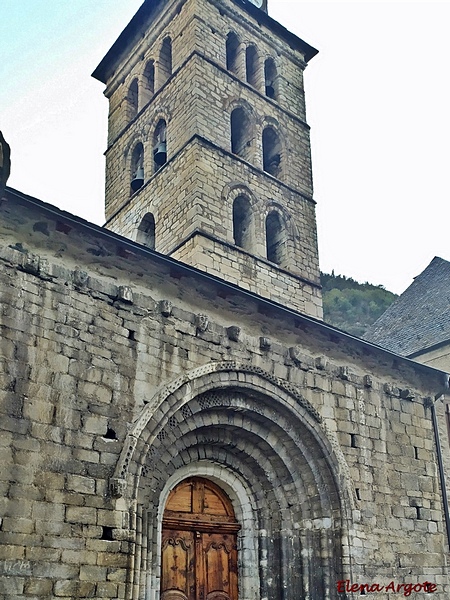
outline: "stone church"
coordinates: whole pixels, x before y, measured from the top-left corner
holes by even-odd
[[[146,0],[95,71],[109,101],[109,136],[106,154],[106,226],[99,227],[8,187],[0,203],[0,353],[1,424],[0,597],[5,599],[250,600],[335,600],[366,596],[378,600],[408,597],[444,600],[450,596],[448,483],[450,471],[449,443],[444,421],[448,375],[336,330],[323,322],[308,125],[306,121],[303,72],[317,51],[269,17],[266,0]]]

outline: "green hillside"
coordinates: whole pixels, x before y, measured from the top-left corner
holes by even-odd
[[[323,288],[323,299],[324,321],[355,336],[361,337],[366,330],[387,308],[393,301],[398,297],[381,286],[377,286],[367,283],[362,284],[350,278],[340,275],[321,273],[321,281]]]

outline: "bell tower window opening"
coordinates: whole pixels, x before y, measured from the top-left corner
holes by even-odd
[[[139,189],[141,188],[144,182],[144,150],[143,145],[140,141],[135,147],[132,154],[131,161],[131,194],[135,193]]]
[[[159,87],[163,86],[172,74],[172,41],[170,37],[166,37],[163,42],[161,48],[159,58]]]
[[[136,116],[138,112],[139,91],[138,80],[136,77],[132,82],[128,90],[127,102],[128,104],[128,119],[129,121],[133,120]]]
[[[266,127],[263,132],[262,138],[263,154],[263,170],[275,177],[279,178],[281,171],[281,145],[278,133],[271,127]]]
[[[277,69],[274,60],[271,58],[267,58],[264,65],[265,87],[265,92],[266,96],[277,101],[278,97],[278,92],[277,88],[278,84]]]
[[[136,241],[142,245],[154,250],[155,248],[155,221],[154,217],[152,213],[147,213],[142,220],[138,228],[137,236]]]
[[[227,70],[238,76],[238,66],[239,44],[240,46],[239,40],[237,36],[234,32],[230,32],[227,37],[226,44],[226,66]]]
[[[251,232],[252,220],[251,207],[249,201],[243,196],[239,196],[234,200],[233,207],[233,236],[235,245],[240,247],[249,252],[252,248],[252,230]]]
[[[153,140],[153,151],[154,173],[156,173],[167,161],[167,144],[166,140],[167,132],[167,128],[166,121],[162,118],[158,123],[155,129]]]
[[[242,107],[238,107],[231,112],[231,152],[241,157],[248,161],[250,160],[252,142],[252,127],[251,120],[247,111]]]
[[[143,75],[143,93],[144,97],[143,101],[143,105],[150,101],[155,91],[155,71],[154,60],[149,60],[146,65]]]
[[[246,80],[252,87],[257,87],[258,79],[258,56],[256,48],[254,45],[246,47]]]
[[[273,211],[266,216],[266,251],[268,260],[276,264],[281,265],[285,262],[287,241],[286,231],[278,213]]]

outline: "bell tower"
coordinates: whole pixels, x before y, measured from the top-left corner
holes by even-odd
[[[304,68],[317,51],[267,15],[267,0],[146,0],[92,75],[106,84],[105,94],[109,100],[109,130],[106,157],[106,228],[174,258],[313,317],[322,318],[322,310],[311,165],[309,128],[306,122],[303,77]]]

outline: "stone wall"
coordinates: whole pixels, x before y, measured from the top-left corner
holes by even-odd
[[[429,580],[438,586],[432,597],[441,600],[449,596],[448,551],[429,402],[444,386],[444,374],[390,354],[227,284],[38,202],[10,192],[1,208],[1,428],[1,593],[3,598],[153,598],[158,596],[161,512],[169,490],[181,479],[193,474],[209,477],[228,492],[243,527],[240,536],[240,580],[243,599],[290,597],[314,600],[339,597],[335,583],[341,579],[382,584]],[[382,592],[372,597],[388,599]]]

